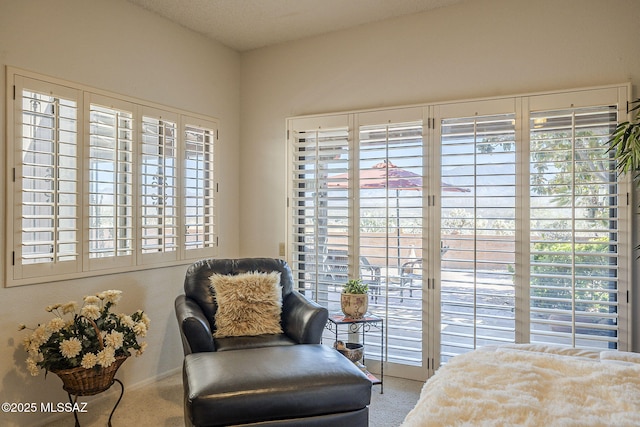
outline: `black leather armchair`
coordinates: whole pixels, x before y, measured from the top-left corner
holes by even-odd
[[[272,426],[345,426],[364,427],[368,425],[368,409],[371,393],[371,380],[350,361],[329,346],[319,344],[328,316],[328,310],[307,299],[293,288],[292,272],[283,260],[260,258],[246,259],[209,259],[196,262],[188,268],[184,285],[185,294],[177,297],[175,307],[185,354],[183,372],[185,426],[218,427],[231,425]],[[282,289],[282,334],[218,338],[214,337],[217,305],[210,284],[210,276],[214,273],[232,275],[255,271],[268,273],[278,270]]]
[[[242,259],[204,259],[193,264],[187,269],[184,285],[185,294],[177,297],[175,303],[176,314],[182,339],[184,354],[287,345],[304,344],[319,344],[328,316],[327,309],[307,299],[300,293],[294,290],[291,270],[285,261],[267,258],[246,258]],[[282,322],[283,334],[241,337],[214,338],[215,324],[215,315],[217,307],[209,279],[213,273],[234,275],[253,271],[268,272],[277,271],[281,273],[282,296]]]

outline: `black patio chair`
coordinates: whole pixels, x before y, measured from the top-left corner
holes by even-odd
[[[379,295],[381,294],[381,272],[380,267],[371,264],[365,256],[361,256],[360,259],[359,271],[360,277],[363,283],[369,286],[371,298],[376,304]],[[334,250],[330,249],[325,260],[326,274],[334,281],[345,281],[348,274],[348,265],[347,267],[348,257],[346,251]]]
[[[380,267],[371,264],[366,257],[362,256],[360,258],[360,277],[363,283],[368,285],[370,290],[371,290],[370,294],[372,299],[374,303],[377,303],[378,296],[381,294],[381,272]]]
[[[408,288],[410,297],[413,297],[413,290],[419,288],[422,284],[422,259],[416,259],[403,263],[401,267],[400,276],[400,301],[403,302],[404,288]]]

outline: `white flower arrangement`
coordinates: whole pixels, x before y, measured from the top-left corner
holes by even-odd
[[[118,290],[108,290],[94,295],[85,297],[79,311],[76,301],[46,307],[46,311],[54,314],[54,318],[44,325],[38,325],[24,341],[24,347],[28,354],[26,361],[29,372],[34,376],[39,375],[39,370],[54,371],[79,367],[89,369],[100,366],[105,368],[114,363],[119,356],[130,356],[132,349],[138,357],[146,348],[146,342],[138,342],[138,337],[145,337],[151,321],[141,309],[130,315],[112,313],[110,309],[120,300],[122,292]],[[20,331],[28,327],[20,325]]]

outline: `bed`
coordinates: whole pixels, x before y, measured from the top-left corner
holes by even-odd
[[[595,351],[539,345],[522,344],[481,349],[455,357],[439,369],[424,385],[417,403],[404,420],[402,427],[453,426],[555,426],[640,426],[640,354],[614,351]]]

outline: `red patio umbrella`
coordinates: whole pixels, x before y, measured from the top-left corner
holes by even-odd
[[[422,176],[405,169],[399,168],[391,162],[384,161],[373,166],[372,168],[360,170],[360,189],[380,189],[387,188],[399,190],[422,190]],[[348,181],[349,173],[344,173],[328,177],[333,180],[327,185],[331,188],[348,188]],[[466,188],[458,187],[443,182],[441,185],[442,191],[453,192],[471,192]]]
[[[396,209],[398,221],[397,233],[398,245],[398,262],[400,265],[400,254],[399,193],[400,190],[409,190],[422,191],[422,176],[405,169],[399,168],[391,162],[387,161],[383,162],[376,164],[371,169],[364,169],[360,170],[359,179],[361,189],[382,189],[387,188],[396,190]],[[327,177],[333,180],[328,183],[328,188],[345,189],[348,187],[348,183],[349,173],[345,173]],[[466,188],[458,187],[443,182],[441,185],[442,191],[453,192],[471,192]]]

